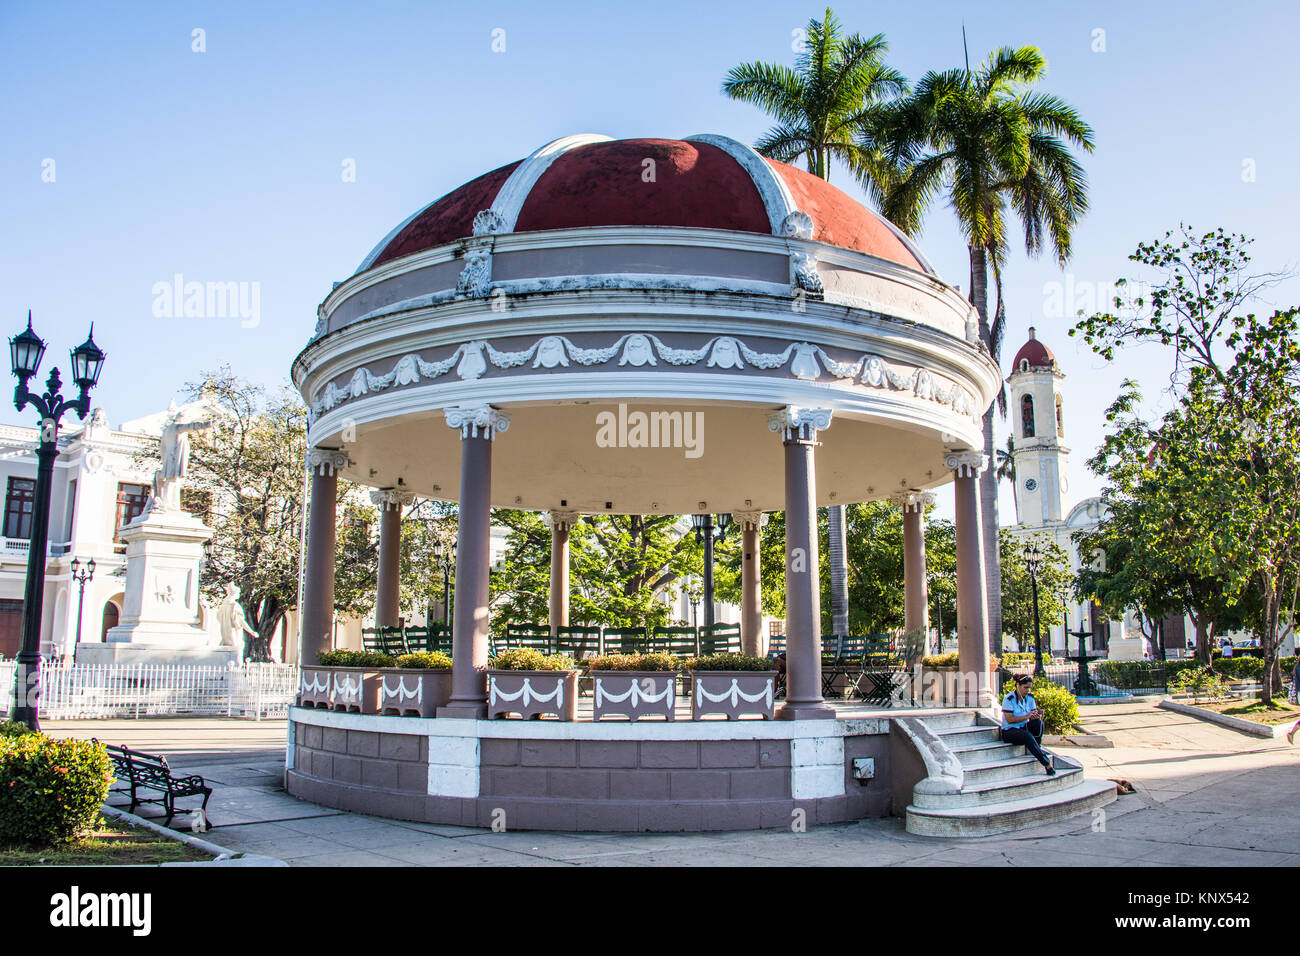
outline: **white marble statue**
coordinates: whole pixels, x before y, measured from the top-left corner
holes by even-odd
[[[185,421],[183,413],[173,410],[175,404],[163,428],[160,441],[161,467],[155,471],[153,478],[153,492],[145,510],[146,514],[181,510],[180,493],[182,483],[187,474],[190,451],[190,433],[209,430],[215,423],[211,419],[200,421]]]
[[[243,609],[239,602],[240,590],[238,586],[229,582],[225,587],[225,596],[218,610],[218,620],[221,632],[221,647],[235,650],[234,664],[241,662],[245,659],[245,634],[256,638],[259,634],[248,626]]]

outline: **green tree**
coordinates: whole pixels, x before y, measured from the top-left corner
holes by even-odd
[[[1071,148],[1093,151],[1093,132],[1073,108],[1059,98],[1029,89],[1045,77],[1047,61],[1037,48],[998,49],[981,68],[927,72],[907,97],[876,112],[862,144],[869,149],[888,144],[883,167],[894,170],[881,207],[886,216],[911,236],[919,233],[926,212],[940,194],[946,197],[969,249],[971,301],[978,313],[981,339],[994,361],[999,361],[1006,320],[1002,297],[1002,275],[1010,245],[1010,218],[1019,218],[1027,254],[1037,255],[1047,243],[1061,265],[1071,256],[1073,229],[1087,208],[1086,177]],[[1001,645],[1002,613],[996,582],[1000,580],[998,536],[997,477],[989,468],[979,478],[988,584],[990,644],[995,654]],[[989,409],[983,420],[984,454],[995,459],[993,411]],[[988,270],[992,267],[997,303],[991,315],[988,306]]]
[[[879,191],[888,178],[881,164],[882,151],[873,143],[863,141],[870,117],[881,102],[906,90],[903,76],[882,62],[889,45],[881,33],[865,39],[859,34],[844,36],[842,26],[828,7],[822,20],[810,19],[805,42],[793,68],[779,64],[755,62],[741,64],[730,71],[722,85],[724,95],[759,107],[778,121],[754,146],[763,155],[788,164],[803,156],[809,172],[829,181],[832,161],[837,159]]]
[[[999,539],[1002,574],[1001,590],[1004,612],[1003,622],[1004,632],[1017,642],[1017,650],[1028,651],[1035,647],[1033,585],[1024,554],[1025,547],[1032,542],[1037,543],[1042,552],[1042,560],[1037,575],[1039,626],[1043,636],[1044,650],[1050,653],[1050,642],[1047,636],[1051,627],[1064,619],[1066,597],[1072,590],[1073,578],[1067,553],[1048,535],[1017,535],[1010,529],[1002,528]]]

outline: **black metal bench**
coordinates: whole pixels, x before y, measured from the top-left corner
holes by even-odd
[[[131,801],[129,811],[134,811],[137,806],[143,804],[161,805],[166,811],[166,822],[170,823],[176,812],[174,801],[179,798],[202,795],[203,799],[201,809],[206,821],[206,805],[213,791],[200,775],[174,776],[165,757],[131,750],[126,747],[105,746],[115,768],[118,781],[125,781],[126,786],[111,787],[110,792],[129,794]],[[140,790],[157,792],[162,795],[155,798],[141,797]]]

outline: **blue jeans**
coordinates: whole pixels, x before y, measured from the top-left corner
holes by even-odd
[[[1044,725],[1042,720],[1036,718],[1030,720],[1021,727],[1002,727],[1001,735],[1003,742],[1007,743],[1024,745],[1030,753],[1045,767],[1051,766],[1050,758],[1041,746],[1041,741],[1044,731]]]

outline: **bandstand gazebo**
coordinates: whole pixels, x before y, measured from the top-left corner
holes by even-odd
[[[341,807],[435,822],[487,825],[502,807],[519,827],[574,829],[697,829],[788,825],[791,806],[815,810],[819,822],[888,812],[890,780],[853,789],[853,759],[867,755],[888,766],[888,718],[840,719],[822,698],[816,507],[888,497],[904,511],[907,630],[927,627],[922,513],[933,488],[952,483],[956,507],[959,649],[964,672],[988,675],[987,630],[979,525],[980,417],[997,393],[1000,372],[979,344],[975,312],[897,229],[832,186],[723,136],[621,140],[581,134],[558,140],[456,189],[401,222],[321,304],[314,336],[293,364],[294,380],[310,407],[311,500],[300,645],[304,665],[330,644],[338,477],[374,487],[384,505],[376,624],[397,624],[398,507],[410,494],[458,501],[451,702],[429,720],[293,710],[287,788],[296,795]],[[786,513],[787,693],[774,721],[579,722],[487,720],[489,525],[493,506],[547,512],[553,535],[551,625],[567,624],[567,530],[580,515],[730,512],[743,531],[742,644],[759,651],[758,531],[766,511]],[[993,701],[981,679],[955,704],[979,710]]]

